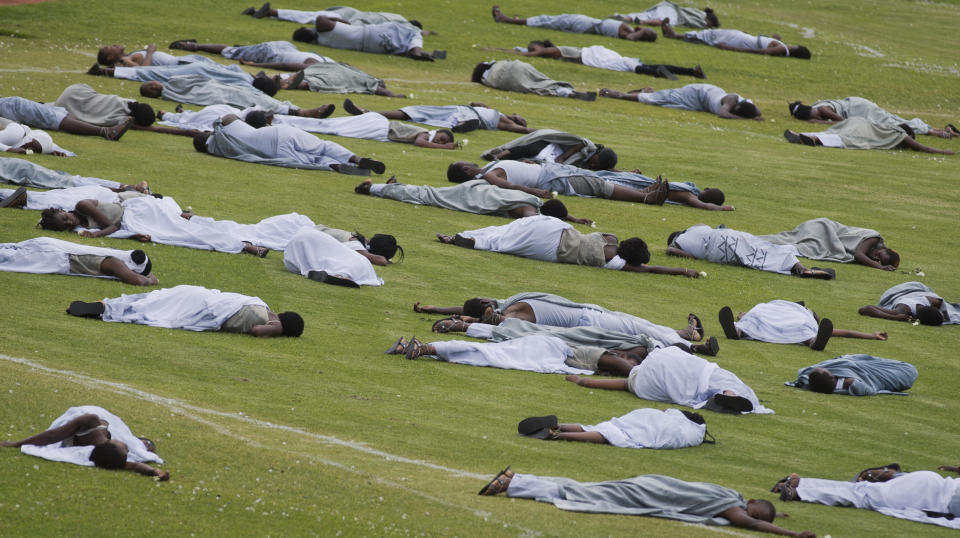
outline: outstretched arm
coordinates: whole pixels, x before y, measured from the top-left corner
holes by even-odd
[[[143,126],[132,124],[129,128],[136,130],[150,131],[159,133],[193,137],[202,131],[195,129],[182,129],[169,127],[155,126]]]
[[[901,143],[901,145],[910,149],[923,152],[939,154],[952,155],[955,153],[950,150],[940,149],[926,146],[907,136]]]
[[[418,313],[426,313],[452,315],[463,315],[463,310],[462,306],[446,307],[440,307],[429,305],[423,305],[418,301],[413,305],[413,310]]]
[[[244,65],[261,68],[266,68],[284,71],[290,71],[294,72],[306,69],[309,64],[303,63],[277,62],[264,62],[260,63],[240,59],[239,62]]]
[[[730,521],[732,526],[763,532],[782,535],[804,538],[815,538],[815,534],[809,531],[796,532],[785,529],[768,522],[754,518],[747,513],[743,508],[737,507],[732,507],[717,515]]]
[[[957,473],[960,474],[960,466],[956,466],[942,465],[944,466],[939,466],[938,469],[940,470]]]
[[[568,214],[564,220],[575,223],[589,225],[594,222],[590,219],[582,218],[578,218],[574,216]]]
[[[379,255],[373,254],[366,250],[356,250],[356,252],[362,255],[368,259],[372,264],[382,266],[386,266],[390,263],[388,259],[383,256]]]
[[[502,114],[501,113],[498,123],[498,129],[504,131],[521,133],[526,134],[534,131],[533,130],[512,120],[512,119]]]
[[[702,202],[697,196],[690,192],[686,191],[671,191],[668,196],[668,200],[674,202],[700,209],[715,211],[732,211],[736,209],[732,206],[726,205],[718,205],[711,203]]]
[[[688,258],[697,259],[695,256],[679,248],[670,246],[666,250],[666,254],[669,255]]]
[[[581,150],[585,147],[585,144],[581,143],[570,147],[554,160],[558,163],[562,163]]]
[[[858,313],[862,315],[884,319],[898,321],[911,321],[913,318],[909,311],[904,312],[894,309],[887,309],[872,305],[865,305],[858,310]]]
[[[154,468],[139,462],[128,462],[125,465],[125,469],[136,472],[141,475],[157,477],[159,481],[168,481],[170,476],[169,472]]]
[[[693,278],[697,278],[700,276],[699,272],[693,269],[685,268],[648,265],[646,264],[638,266],[627,264],[620,270],[635,272],[660,274],[685,276]]]
[[[863,339],[874,340],[888,340],[888,335],[886,331],[879,331],[871,333],[839,329],[834,329],[832,335],[834,337],[839,337]]]
[[[567,375],[565,379],[578,385],[583,387],[610,390],[620,390],[627,391],[629,390],[626,379],[594,379],[586,377],[582,377],[577,375]]]

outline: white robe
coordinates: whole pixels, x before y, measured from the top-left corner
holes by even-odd
[[[628,414],[594,425],[581,425],[585,431],[595,431],[600,433],[611,445],[624,448],[674,449],[701,445],[706,429],[705,424],[698,424],[688,419],[681,411],[674,409],[661,410],[650,408],[635,409]]]
[[[587,66],[615,71],[633,72],[637,66],[643,65],[639,60],[640,59],[624,57],[615,51],[599,45],[584,47],[581,51],[581,62]]]
[[[41,153],[49,154],[56,152],[61,152],[71,157],[76,155],[76,154],[59,146],[54,142],[49,134],[44,131],[38,129],[34,129],[22,124],[0,118],[0,148],[0,152],[5,152],[9,149],[14,148],[18,148],[34,139],[41,144]]]
[[[117,278],[109,275],[77,275],[70,272],[70,255],[112,256],[122,261],[127,267],[136,272],[141,272],[144,268],[131,259],[132,250],[119,250],[74,243],[50,237],[38,237],[16,243],[0,243],[0,271],[19,272],[39,274],[73,274],[77,276],[95,276],[99,278]]]
[[[573,356],[573,349],[557,337],[545,335],[533,335],[507,341],[495,343],[480,343],[457,340],[432,343],[436,350],[436,356],[445,361],[460,364],[530,371],[541,373],[555,373],[589,375],[594,371],[570,367],[565,362],[567,358]]]
[[[53,421],[48,430],[62,426],[71,420],[81,415],[91,413],[108,422],[108,430],[112,439],[123,442],[128,447],[127,461],[144,463],[151,462],[163,464],[163,460],[153,452],[147,451],[142,441],[135,436],[120,418],[100,407],[94,406],[80,406],[69,408],[65,413]],[[53,461],[72,463],[84,466],[95,466],[89,458],[95,446],[63,446],[61,441],[50,445],[41,446],[33,445],[24,445],[20,448],[22,453],[39,457]]]
[[[766,303],[760,303],[749,310],[735,325],[742,332],[741,337],[745,339],[784,344],[800,344],[816,337],[818,330],[818,324],[811,311],[793,301],[776,300]]]
[[[485,227],[480,229],[461,232],[461,236],[475,240],[475,249],[492,251],[510,254],[544,261],[557,262],[557,251],[563,231],[572,227],[570,224],[550,216],[539,215],[518,219],[506,225]]]
[[[198,331],[218,331],[224,322],[245,306],[267,306],[260,298],[189,285],[180,285],[175,287],[156,290],[146,293],[129,295],[125,294],[118,298],[104,299],[105,311],[102,316],[103,321],[141,324],[150,326]]]
[[[69,211],[73,210],[78,202],[85,199],[95,199],[102,203],[117,203],[121,201],[118,193],[113,191],[108,188],[97,185],[89,185],[80,187],[72,187],[61,189],[54,189],[47,191],[28,191],[25,209],[41,211],[50,207]],[[9,189],[0,189],[0,197],[4,198],[12,194],[15,190]]]
[[[792,274],[792,268],[799,262],[797,258],[798,252],[794,245],[776,245],[745,232],[723,228],[713,229],[706,225],[697,225],[689,228],[674,239],[674,243],[684,251],[699,259],[703,259],[711,262],[732,265],[738,265],[755,269],[783,274]]]
[[[303,227],[291,238],[284,252],[284,265],[288,271],[306,276],[312,271],[325,271],[330,275],[351,280],[359,285],[376,286],[383,285],[383,280],[378,277],[371,262],[365,257],[328,234],[311,227]]]

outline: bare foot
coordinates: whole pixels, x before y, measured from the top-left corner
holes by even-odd
[[[503,14],[498,5],[494,5],[492,8],[492,15],[496,23],[497,22],[503,22],[507,19]]]
[[[671,26],[669,16],[661,21],[661,27],[662,33],[664,37],[673,38],[677,38],[678,36]]]
[[[445,244],[453,244],[454,242],[454,237],[449,235],[438,233],[437,232],[436,236],[440,242],[441,242]]]

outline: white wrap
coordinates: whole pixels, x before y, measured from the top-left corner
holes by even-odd
[[[360,285],[379,286],[384,283],[377,275],[370,261],[346,244],[340,242],[330,235],[310,227],[304,227],[291,238],[284,252],[284,265],[288,271],[306,276],[312,271],[324,271],[333,276],[349,279]]]
[[[180,285],[175,287],[156,290],[148,293],[129,295],[125,294],[118,298],[104,299],[105,311],[102,316],[103,321],[133,323],[158,327],[173,328],[196,331],[217,331],[225,321],[243,307],[250,305],[267,306],[260,298],[189,285]]]

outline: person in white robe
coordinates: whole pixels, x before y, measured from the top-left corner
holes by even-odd
[[[670,19],[661,20],[662,35],[666,38],[681,40],[688,43],[701,44],[725,50],[758,54],[770,56],[782,56],[809,60],[812,55],[809,49],[802,45],[789,45],[780,40],[780,35],[774,34],[769,37],[761,35],[754,35],[732,29],[708,29],[678,34],[673,30]]]
[[[953,155],[955,151],[927,146],[916,141],[912,129],[905,124],[894,125],[887,122],[879,123],[870,118],[858,117],[851,117],[831,125],[824,131],[798,133],[790,129],[784,130],[784,137],[790,143],[815,147],[815,146],[844,149],[886,149],[903,148],[926,153]]]
[[[896,321],[917,321],[922,324],[934,326],[956,324],[960,324],[960,303],[947,301],[925,284],[914,281],[895,285],[884,292],[881,296],[877,305],[865,305],[857,311],[862,315]]]
[[[101,203],[121,203],[125,200],[136,197],[148,196],[147,194],[134,190],[115,190],[98,185],[88,185],[84,186],[72,187],[42,191],[25,191],[26,199],[23,204],[14,206],[29,210],[36,210],[41,211],[48,208],[54,208],[68,211],[73,210],[80,201],[87,199],[93,199]],[[5,200],[11,196],[15,196],[20,189],[0,189],[0,198]]]
[[[130,429],[120,418],[101,407],[87,405],[70,408],[53,422],[47,430],[19,441],[0,441],[0,446],[19,448],[22,453],[53,461],[77,464],[83,466],[93,466],[114,470],[129,470],[164,481],[169,479],[169,472],[151,467],[147,463],[165,463],[155,452],[154,443],[148,439],[134,436]]]
[[[852,96],[840,99],[825,99],[819,100],[810,105],[805,105],[800,101],[796,101],[788,105],[791,115],[798,119],[812,123],[829,124],[842,121],[850,117],[860,117],[869,119],[876,123],[885,124],[896,126],[904,124],[910,127],[915,134],[935,136],[948,139],[960,135],[959,131],[951,123],[941,129],[932,127],[918,117],[908,120],[887,111],[875,103],[861,97]]]
[[[876,481],[866,480],[844,481],[801,477],[794,473],[775,485],[773,491],[779,493],[782,501],[800,501],[835,506],[844,506],[876,511],[892,517],[956,529],[960,529],[960,479],[942,476],[932,471],[921,470],[907,473],[885,473]],[[949,465],[941,469],[954,470]]]
[[[633,27],[618,19],[598,19],[579,14],[539,15],[527,18],[504,15],[496,4],[492,9],[492,14],[495,22],[556,30],[573,33],[594,34],[634,41],[646,41],[651,42],[657,39],[656,32],[648,28],[643,28],[639,26]]]
[[[342,243],[330,235],[314,228],[306,227],[296,233],[288,243],[284,252],[284,265],[287,270],[317,281],[343,285],[350,287],[383,285],[383,280],[378,277],[369,259],[356,251],[365,250],[365,246],[356,241]]]
[[[641,12],[634,12],[627,14],[616,14],[610,17],[636,24],[652,26],[660,26],[664,20],[672,21],[673,25],[697,28],[711,28],[720,27],[720,23],[714,11],[709,7],[702,9],[685,6],[680,6],[667,0],[665,0]]]
[[[145,286],[158,284],[157,278],[152,272],[152,262],[142,250],[119,250],[75,243],[48,237],[39,237],[15,243],[0,243],[0,271],[17,272],[40,274],[58,274],[117,279],[129,284]]]
[[[631,72],[661,78],[676,80],[676,75],[690,76],[701,79],[706,78],[702,69],[698,64],[695,68],[690,68],[673,65],[644,63],[639,57],[626,57],[615,51],[600,45],[594,45],[586,47],[562,46],[555,45],[551,40],[536,40],[528,43],[527,48],[519,47],[512,49],[492,48],[484,49],[514,53],[528,57],[537,57],[550,58],[573,63],[577,63],[590,67],[621,72]]]
[[[672,408],[664,410],[649,408],[641,408],[632,411],[620,417],[615,417],[595,425],[586,425],[578,423],[559,423],[556,416],[532,417],[525,419],[518,424],[518,433],[523,436],[548,440],[560,440],[606,444],[622,448],[674,449],[697,446],[703,443],[707,429],[703,417],[697,413]]]
[[[304,323],[302,317],[295,312],[274,313],[259,297],[249,296],[191,285],[180,285],[172,288],[165,288],[144,293],[104,299],[97,302],[73,301],[67,310],[69,315],[98,319],[107,322],[130,323],[158,327],[197,331],[215,331],[248,334],[257,337],[298,337],[303,333]]]
[[[378,111],[379,114],[393,120],[407,120],[434,126],[449,128],[456,132],[467,132],[478,129],[493,130],[501,130],[522,133],[529,133],[533,131],[527,127],[527,120],[517,114],[506,115],[479,102],[472,102],[468,105],[457,105],[435,106],[422,105],[408,106],[399,109],[384,111]],[[345,111],[353,115],[360,115],[371,111],[355,105],[352,100],[346,99],[343,104]]]
[[[732,373],[711,362],[686,352],[676,347],[668,347],[653,350],[636,366],[631,370],[627,379],[596,379],[584,378],[577,375],[568,375],[566,379],[583,387],[631,392],[639,398],[682,405],[698,409],[703,408],[719,412],[773,414],[773,410],[762,405],[753,390]]]
[[[242,14],[251,16],[257,19],[271,17],[282,21],[293,22],[301,24],[314,24],[317,17],[322,16],[341,20],[353,25],[363,25],[380,24],[390,22],[408,24],[420,28],[420,23],[414,20],[408,20],[403,16],[399,14],[388,12],[361,11],[351,7],[343,6],[331,7],[324,10],[310,11],[287,9],[276,9],[269,2],[265,2],[258,10],[251,7],[244,10]]]
[[[751,100],[734,93],[728,93],[720,87],[710,84],[698,83],[676,88],[667,89],[656,91],[651,87],[623,92],[614,89],[604,88],[600,90],[600,96],[637,102],[657,106],[683,110],[709,112],[725,119],[752,119],[758,121],[763,121],[762,113]]]
[[[23,124],[0,117],[0,151],[12,153],[29,154],[33,153],[42,154],[50,154],[63,157],[72,157],[76,154],[57,145],[47,132],[37,129],[33,129]]]
[[[769,302],[757,304],[747,312],[740,312],[735,322],[732,310],[729,306],[724,306],[719,313],[719,321],[727,339],[742,339],[781,344],[803,344],[816,351],[822,351],[831,337],[841,337],[874,340],[887,340],[887,331],[878,331],[871,333],[840,329],[835,329],[831,320],[827,318],[821,318],[803,304],[784,300],[774,300]]]

